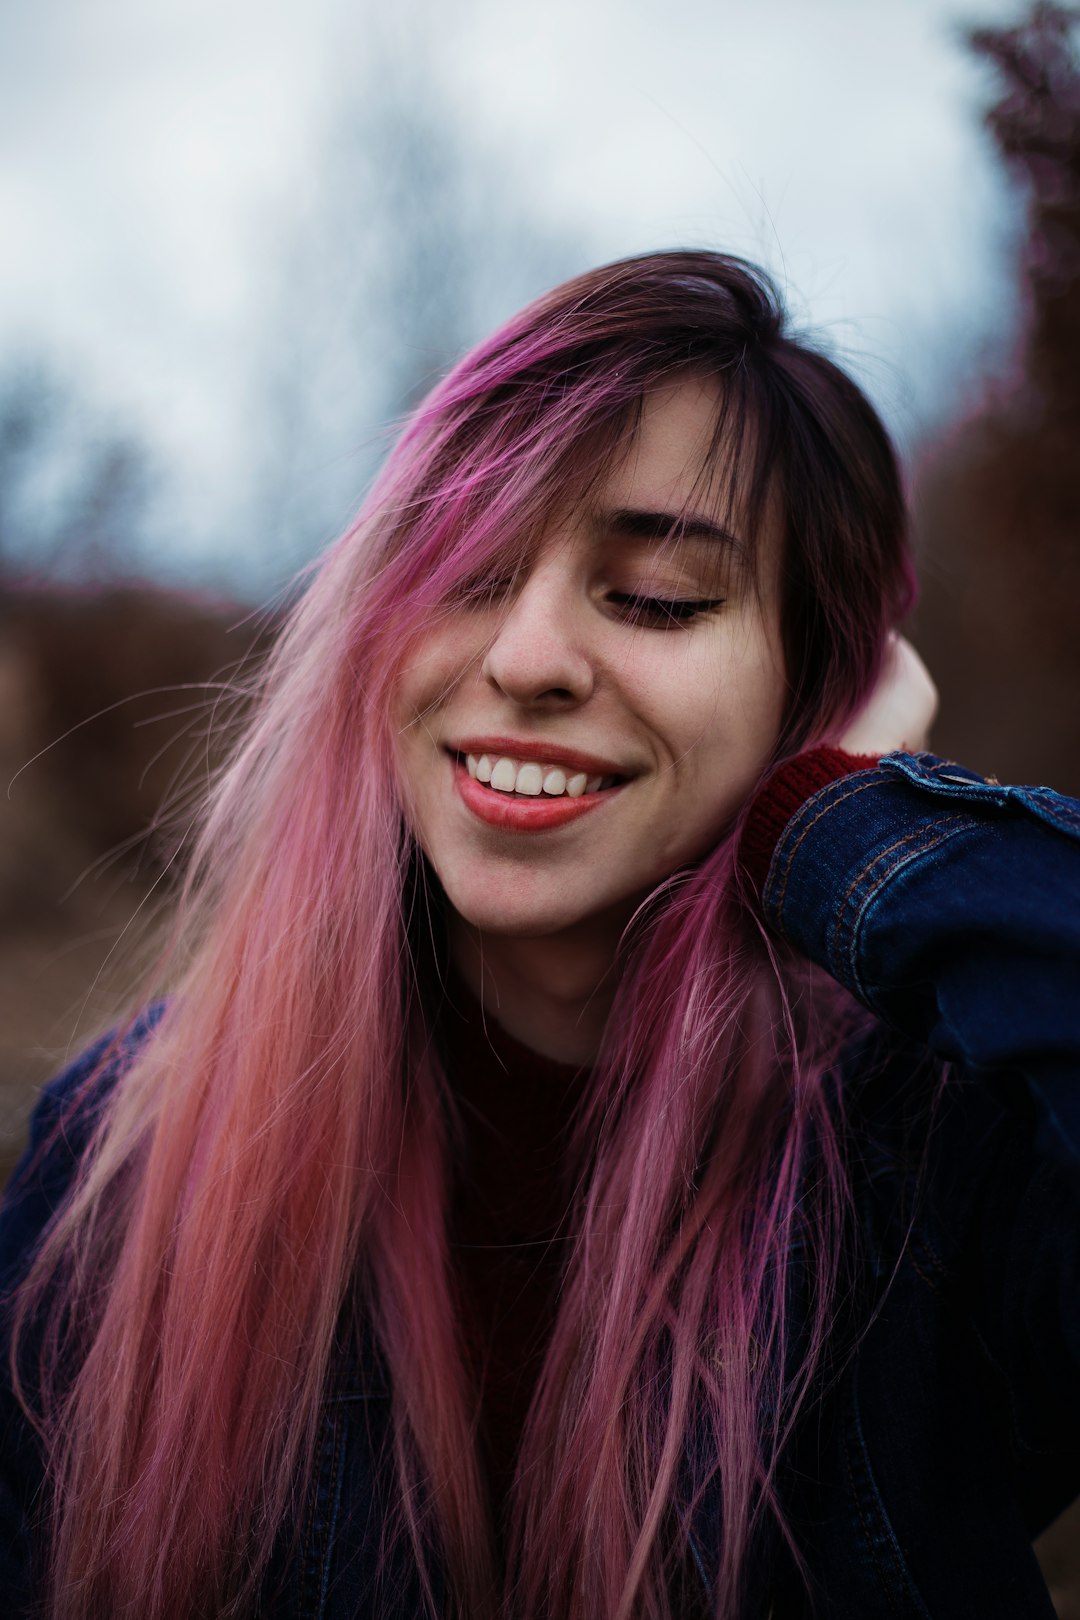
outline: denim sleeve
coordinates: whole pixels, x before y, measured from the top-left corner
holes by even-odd
[[[897,753],[818,790],[791,818],[777,844],[763,892],[763,908],[769,924],[827,970],[892,1027],[977,1076],[981,1071],[1024,1076],[1042,1116],[1042,1146],[1050,1153],[1080,1166],[1080,804],[1044,787],[1006,787],[930,755]]]
[[[769,923],[850,990],[894,1030],[896,1050],[929,1049],[953,1064],[955,1079],[934,1129],[932,1187],[922,1222],[954,1302],[962,1299],[988,1392],[1006,1433],[1015,1489],[1033,1536],[1078,1493],[1080,1448],[1080,804],[1042,787],[1005,787],[927,754],[895,753],[818,791],[795,813],[780,836],[762,895]]]

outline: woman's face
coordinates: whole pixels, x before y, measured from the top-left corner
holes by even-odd
[[[768,759],[781,723],[785,694],[777,595],[777,546],[766,535],[757,592],[740,548],[739,523],[702,484],[700,474],[718,403],[712,385],[690,378],[648,396],[638,435],[584,508],[552,523],[527,571],[500,598],[452,611],[436,623],[402,672],[397,697],[401,768],[415,832],[455,911],[490,935],[539,937],[604,919],[619,929],[641,899],[671,872],[707,852],[741,806]],[[689,520],[678,542],[661,544],[665,531],[685,508]],[[639,598],[717,606],[657,610]]]

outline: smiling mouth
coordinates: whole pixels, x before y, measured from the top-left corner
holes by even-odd
[[[620,785],[626,779],[615,775],[593,775],[564,766],[528,760],[516,760],[506,756],[464,754],[459,752],[454,757],[473,780],[499,797],[514,800],[547,800],[572,799],[603,792]]]

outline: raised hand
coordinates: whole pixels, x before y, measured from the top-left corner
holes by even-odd
[[[915,752],[928,748],[930,729],[938,711],[939,699],[937,688],[925,664],[909,641],[897,632],[892,632],[879,680],[862,708],[852,719],[838,740],[839,746],[851,753],[881,755],[897,749]]]

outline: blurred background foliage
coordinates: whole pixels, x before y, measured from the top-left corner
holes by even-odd
[[[246,492],[227,517],[237,534],[255,535],[276,570],[201,591],[159,544],[171,491],[159,444],[88,398],[59,362],[19,343],[0,353],[0,781],[0,1169],[11,1166],[37,1084],[120,1004],[152,940],[182,858],[184,815],[220,745],[218,719],[236,714],[246,675],[270,642],[291,588],[280,585],[346,523],[401,414],[468,343],[538,291],[594,260],[570,226],[540,217],[513,171],[471,137],[441,89],[434,47],[395,52],[374,42],[365,77],[327,118],[324,149],[288,227],[267,243],[261,259],[261,346],[246,382],[254,452]],[[910,629],[943,691],[935,748],[1002,779],[1043,782],[1080,795],[1080,72],[1075,11],[1043,0],[1010,26],[969,27],[958,45],[986,67],[985,123],[1024,222],[1011,251],[1017,339],[1011,353],[964,379],[952,420],[935,420],[908,449],[923,595]],[[1074,1521],[1041,1549],[1061,1615],[1078,1615]]]
[[[924,592],[913,630],[939,681],[943,702],[934,746],[1004,780],[1042,782],[1080,796],[1080,222],[1080,78],[1074,9],[1039,3],[1021,27],[971,32],[971,47],[993,67],[999,92],[985,119],[1004,163],[1026,202],[1026,225],[1016,265],[1016,296],[1022,309],[1021,338],[1012,365],[979,394],[974,378],[971,403],[961,418],[923,443],[914,461],[914,508]]]

